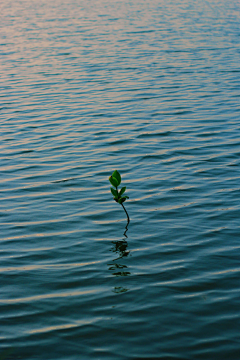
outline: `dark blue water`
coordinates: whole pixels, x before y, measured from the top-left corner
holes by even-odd
[[[240,3],[234,0],[130,1],[31,0],[21,1],[11,0],[1,4],[1,49],[0,72],[1,83],[0,162],[0,360],[88,360],[169,359],[240,360],[240,355],[240,129]],[[108,178],[116,168],[120,171],[130,199],[126,203],[131,221],[125,234],[126,216],[121,206],[113,201]]]

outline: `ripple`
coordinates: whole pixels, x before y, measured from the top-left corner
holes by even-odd
[[[92,293],[96,292],[96,290],[88,291],[90,290],[86,291],[79,291],[64,293],[51,294],[47,294],[43,295],[43,294],[36,296],[27,297],[23,298],[11,299],[0,300],[0,303],[8,304],[12,303],[17,304],[22,302],[26,303],[34,301],[43,300],[53,298],[69,297],[83,295]]]

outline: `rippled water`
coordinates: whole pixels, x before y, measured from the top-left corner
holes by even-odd
[[[1,222],[0,271],[1,287],[0,310],[0,359],[49,360],[126,359],[217,359],[240,360],[240,228],[239,224],[240,212],[240,129],[239,125],[240,105],[240,45],[240,2],[223,0],[203,1],[184,0],[82,1],[19,1],[11,0],[1,4],[1,77],[0,190]],[[126,216],[121,207],[112,200],[108,178],[115,168],[120,171],[130,199],[126,204],[131,220],[125,237]]]

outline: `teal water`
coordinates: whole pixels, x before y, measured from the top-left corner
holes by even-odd
[[[240,360],[240,167],[240,66],[240,4],[236,1],[219,0],[207,1],[182,0],[84,1],[79,0],[23,1],[10,0],[1,5],[0,114],[0,275],[0,360],[84,360],[173,359]],[[125,203],[131,219],[125,236],[126,217],[122,208],[112,200],[108,178],[116,168],[120,171],[130,199]]]

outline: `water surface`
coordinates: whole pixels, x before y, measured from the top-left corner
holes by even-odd
[[[240,226],[240,189],[239,70],[240,6],[237,1],[216,0],[210,1],[140,1],[79,1],[22,1],[10,0],[1,5],[1,63],[0,184],[0,225],[1,229],[0,264],[1,293],[0,304],[0,358],[10,360],[86,360],[171,359],[238,360],[240,356],[240,290]],[[112,200],[108,178],[114,169],[120,170],[130,198],[125,204],[131,219],[125,236],[126,216],[121,207]]]

